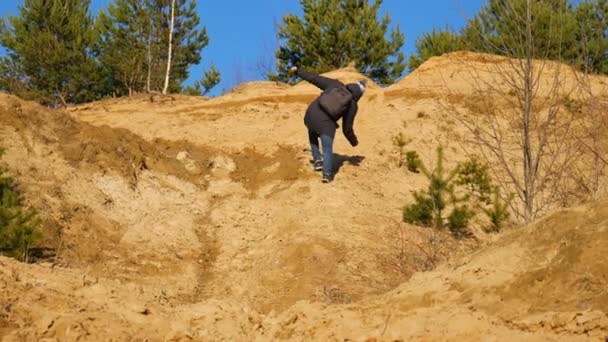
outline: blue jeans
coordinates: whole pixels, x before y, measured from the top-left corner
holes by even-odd
[[[319,134],[309,129],[308,131],[311,148],[312,156],[314,161],[323,160],[323,174],[331,176],[333,172],[333,145],[334,135],[323,134]],[[323,152],[323,156],[321,156],[319,145],[319,137],[322,144]]]

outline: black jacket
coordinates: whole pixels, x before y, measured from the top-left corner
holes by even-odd
[[[351,84],[345,85],[337,80],[304,71],[298,70],[296,75],[307,81],[324,91],[337,87],[345,87],[350,91],[353,96],[353,100],[350,105],[342,116],[342,127],[343,133],[352,146],[356,146],[358,141],[353,129],[354,120],[358,110],[357,102],[363,94],[358,84]],[[304,122],[307,127],[318,134],[327,134],[333,137],[338,126],[336,122],[330,116],[324,112],[319,103],[318,96],[309,106],[305,115]]]

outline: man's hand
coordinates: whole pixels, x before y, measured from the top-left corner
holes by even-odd
[[[297,72],[298,68],[297,66],[293,66],[289,69],[289,73],[293,73],[292,74]]]

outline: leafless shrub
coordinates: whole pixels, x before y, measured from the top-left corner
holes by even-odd
[[[510,204],[510,211],[525,222],[529,222],[548,210],[557,206],[571,204],[574,199],[571,182],[567,179],[568,173],[576,164],[581,152],[580,141],[575,136],[575,113],[567,109],[563,102],[564,97],[569,98],[580,85],[566,82],[574,70],[556,62],[533,58],[536,38],[532,29],[534,25],[528,0],[524,16],[520,16],[509,1],[502,3],[505,17],[512,16],[511,20],[520,23],[521,31],[518,35],[520,41],[516,43],[509,41],[489,42],[496,49],[513,58],[496,57],[496,63],[470,63],[465,59],[459,60],[474,92],[472,96],[450,91],[447,82],[443,82],[449,93],[440,100],[444,110],[450,114],[467,129],[469,135],[461,140],[462,146],[481,155],[490,166],[493,176],[505,198],[514,197]],[[551,38],[560,43],[561,32],[554,32]],[[561,20],[561,15],[556,11],[554,20]]]

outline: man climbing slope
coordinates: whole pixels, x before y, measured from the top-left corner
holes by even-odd
[[[322,183],[330,183],[333,179],[333,144],[336,130],[338,126],[337,121],[342,119],[342,129],[344,135],[353,147],[358,145],[358,140],[353,129],[354,120],[358,110],[358,102],[365,92],[366,80],[361,80],[356,83],[352,83],[345,85],[340,81],[301,70],[294,66],[289,71],[296,74],[303,79],[323,90],[323,93],[310,104],[303,119],[308,131],[312,155],[312,161],[315,171],[322,171]],[[321,140],[323,151],[322,156],[319,147],[319,139]]]

